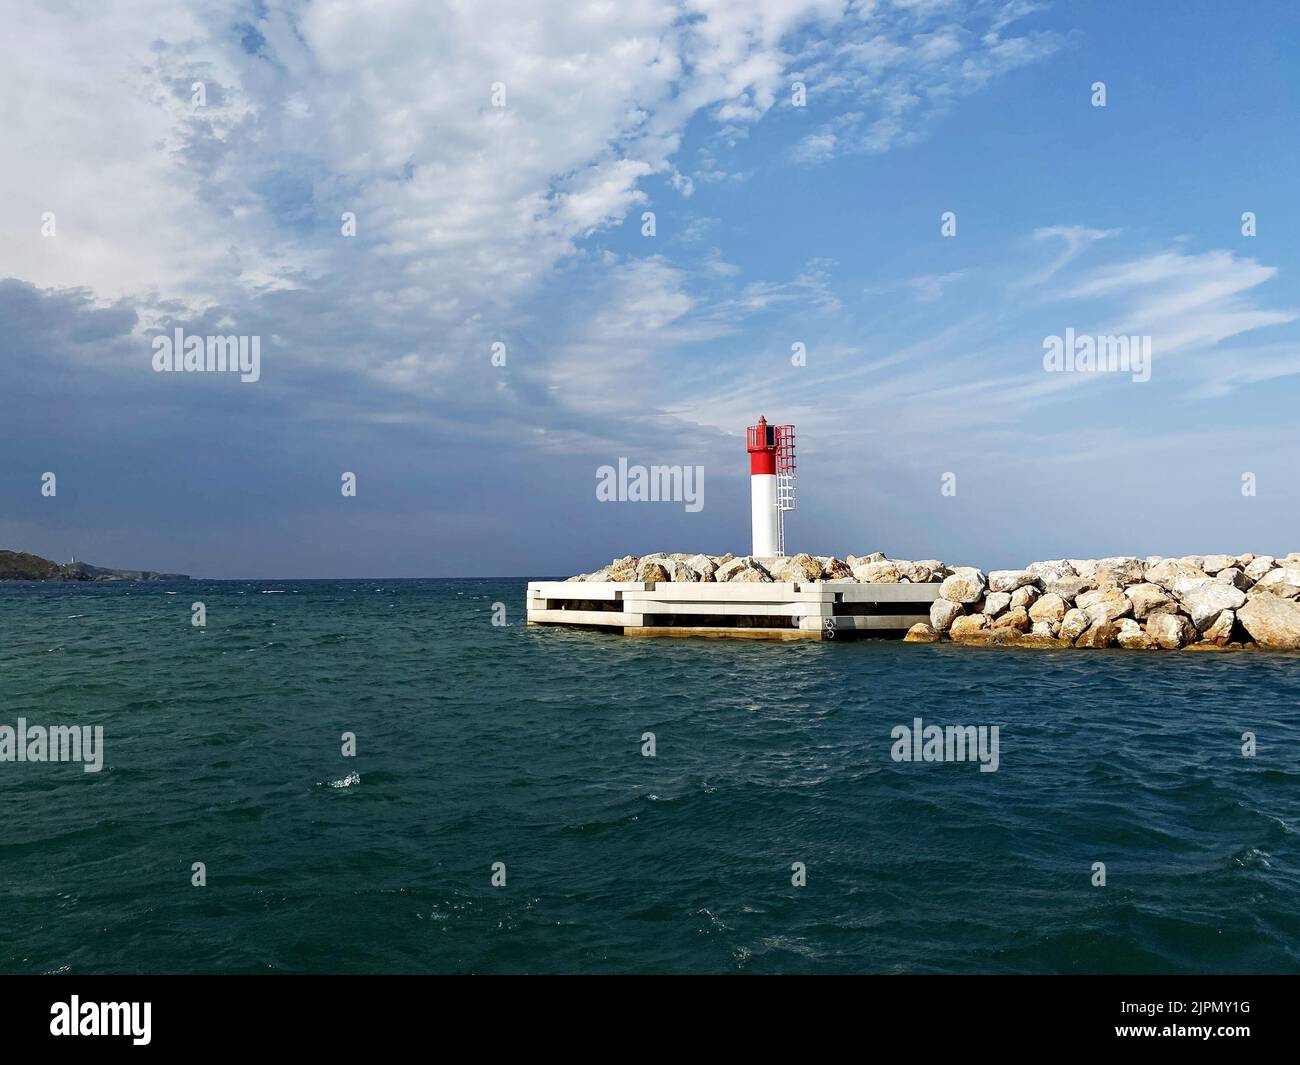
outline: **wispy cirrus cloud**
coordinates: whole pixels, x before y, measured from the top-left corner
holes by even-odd
[[[1152,335],[1162,356],[1203,349],[1243,333],[1295,321],[1300,313],[1288,308],[1271,308],[1258,302],[1255,290],[1277,276],[1277,269],[1222,249],[1197,254],[1167,251],[1101,267],[1070,288],[1065,295],[1072,299],[1113,298],[1122,305],[1111,327],[1100,331],[1111,333]]]
[[[1045,283],[1097,242],[1118,235],[1118,229],[1100,229],[1077,225],[1055,225],[1037,229],[1031,234],[1034,240],[1048,243],[1059,242],[1062,246],[1058,255],[1043,269],[1024,278],[1021,283],[1025,285],[1040,285]]]

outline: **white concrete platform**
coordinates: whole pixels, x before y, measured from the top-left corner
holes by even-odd
[[[814,583],[784,582],[755,583],[673,582],[544,582],[530,582],[527,591],[527,620],[530,625],[569,625],[644,636],[722,636],[775,639],[839,639],[871,634],[900,636],[916,622],[928,621],[929,607],[938,597],[940,584],[871,584],[850,582]]]

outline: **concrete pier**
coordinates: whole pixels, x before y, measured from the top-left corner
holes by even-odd
[[[679,582],[554,582],[529,582],[527,593],[527,620],[530,625],[555,624],[600,629],[638,636],[701,636],[770,639],[841,639],[873,635],[902,637],[912,625],[928,621],[931,604],[939,597],[939,584],[828,582],[697,583]]]

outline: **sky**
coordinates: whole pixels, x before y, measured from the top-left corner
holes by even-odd
[[[549,576],[592,570],[616,556],[656,551],[749,552],[747,427],[760,417],[797,426],[799,507],[785,521],[788,551],[929,558],[996,569],[1054,557],[1300,550],[1300,244],[1300,14],[1290,2],[1030,2],[1026,0],[696,0],[233,3],[0,2],[0,549],[217,578]],[[260,337],[260,376],[155,371],[156,339],[183,335]],[[627,464],[702,466],[705,505],[597,499],[600,467]],[[1065,335],[1149,337],[1150,374],[1048,371],[1044,342]]]

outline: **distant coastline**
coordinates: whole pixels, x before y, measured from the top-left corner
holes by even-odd
[[[190,580],[190,575],[142,570],[111,569],[80,562],[61,564],[30,553],[0,550],[0,581],[78,581],[82,582],[161,581]]]

